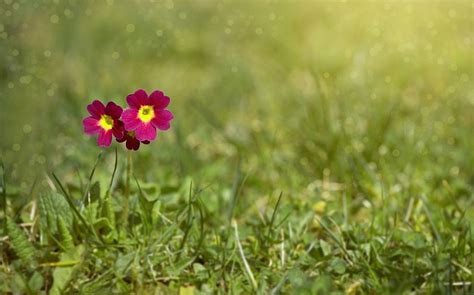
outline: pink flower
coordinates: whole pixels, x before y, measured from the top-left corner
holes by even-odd
[[[124,130],[122,137],[115,139],[120,143],[125,142],[126,146],[127,149],[132,150],[138,150],[140,146],[140,143],[147,144],[151,143],[149,142],[151,141],[144,141],[140,142],[140,141],[136,139],[134,131],[125,131],[123,126],[124,126],[123,122],[119,120],[118,123],[120,127],[121,130]]]
[[[119,139],[118,137],[117,140],[117,141],[121,143],[122,142],[126,142],[126,148],[130,150],[138,150],[140,146],[140,143],[147,144],[151,143],[149,142],[151,141],[144,141],[140,142],[135,136],[135,132],[133,131],[125,131],[123,137]]]
[[[124,132],[123,127],[118,123],[123,111],[124,110],[113,102],[108,102],[106,107],[100,100],[95,100],[87,106],[87,109],[90,114],[90,116],[84,119],[83,122],[84,132],[89,135],[93,135],[98,134],[97,144],[101,147],[106,147],[110,146],[113,134],[116,138],[122,138]]]
[[[147,141],[153,141],[156,137],[156,129],[167,130],[170,128],[170,122],[173,118],[173,114],[168,110],[166,108],[170,102],[170,98],[164,95],[164,93],[158,90],[154,91],[148,96],[144,90],[140,89],[134,93],[127,96],[127,102],[130,107],[123,112],[122,119],[124,124],[125,130],[130,132],[133,131],[137,140],[142,142]]]

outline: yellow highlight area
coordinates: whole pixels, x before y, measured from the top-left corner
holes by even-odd
[[[113,128],[113,124],[114,122],[112,117],[104,114],[105,115],[102,115],[100,120],[99,121],[99,126],[103,128],[106,131],[108,131],[112,129]]]
[[[317,213],[320,214],[324,213],[325,209],[326,209],[327,203],[324,201],[320,201],[316,202],[313,206],[313,210]]]
[[[154,110],[152,106],[148,105],[143,105],[145,106],[141,106],[138,112],[138,116],[141,121],[145,123],[147,123],[151,121],[155,116]]]

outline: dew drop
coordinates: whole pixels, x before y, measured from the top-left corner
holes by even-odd
[[[31,133],[32,129],[32,126],[28,124],[25,124],[23,127],[23,131],[26,135],[27,134]]]
[[[27,75],[20,77],[19,82],[20,80],[20,83],[24,84],[28,84],[30,83],[32,79],[31,75]]]
[[[21,145],[17,143],[16,143],[12,145],[12,150],[16,152],[20,151],[21,147]]]
[[[65,9],[64,11],[64,15],[69,18],[72,18],[73,16],[73,12],[69,9]]]
[[[54,24],[57,24],[59,21],[59,16],[55,14],[50,17],[50,22]]]
[[[46,160],[45,156],[41,155],[40,154],[37,158],[37,162],[40,164],[45,164]]]
[[[135,31],[135,25],[133,24],[127,24],[126,29],[127,32],[131,33]]]

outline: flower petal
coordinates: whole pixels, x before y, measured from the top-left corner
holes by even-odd
[[[157,128],[161,130],[168,130],[170,127],[170,122],[174,117],[172,113],[170,111],[166,110],[157,110],[155,114],[156,114],[155,118],[151,121],[153,125]]]
[[[112,130],[114,136],[118,139],[120,139],[124,137],[124,133],[125,133],[123,125],[124,124],[120,121],[115,120],[117,121],[114,122],[114,126]],[[120,124],[121,122],[122,124]]]
[[[127,149],[132,150],[138,150],[140,145],[140,141],[133,137],[131,137],[127,140],[126,145]]]
[[[155,113],[156,117],[157,117],[163,120],[171,121],[174,117],[174,116],[171,111],[167,110],[157,110]]]
[[[164,93],[158,90],[155,90],[150,96],[150,100],[155,109],[163,109],[167,107],[170,102],[170,98],[164,95]]]
[[[160,130],[165,131],[169,129],[170,129],[170,121],[162,120],[156,118],[152,120],[152,124],[157,128]]]
[[[149,103],[149,101],[147,93],[142,89],[138,89],[134,94],[135,96],[138,100],[141,106],[142,105],[148,105]]]
[[[138,139],[140,141],[144,141],[148,140],[149,141],[153,141],[156,137],[156,131],[155,127],[151,124],[146,124],[142,123],[136,130],[135,128],[135,133],[136,139]]]
[[[102,102],[98,100],[94,100],[92,103],[87,106],[87,109],[90,114],[95,118],[100,119],[101,115],[103,115],[105,112],[105,107]]]
[[[130,131],[132,131],[136,129],[141,125],[141,121],[138,117],[138,110],[136,109],[126,109],[122,114],[122,119],[124,124],[125,130]]]
[[[83,120],[83,124],[84,132],[89,135],[96,134],[101,130],[100,126],[98,125],[98,121],[96,118],[92,117],[88,117]]]
[[[128,106],[134,109],[139,109],[140,107],[140,102],[137,96],[134,95],[136,94],[129,94],[126,99]]]
[[[115,119],[119,119],[123,111],[122,107],[119,106],[113,102],[108,102],[107,106],[105,108],[105,113],[109,115],[113,118]]]
[[[120,137],[122,138],[117,138],[116,136],[116,141],[120,143],[124,142],[124,140],[125,142],[127,138],[124,136]]]
[[[106,147],[110,146],[112,139],[112,131],[110,130],[108,131],[100,130],[99,135],[97,141],[98,146],[102,147]]]

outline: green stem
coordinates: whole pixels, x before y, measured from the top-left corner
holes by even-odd
[[[7,218],[7,205],[6,178],[6,174],[4,164],[2,159],[0,159],[0,165],[2,176],[1,180],[2,188],[2,197],[3,217],[3,235],[7,235],[7,226],[6,222]]]
[[[129,207],[130,193],[130,182],[132,171],[132,153],[129,149],[127,152],[126,182],[125,187],[125,203],[123,208],[123,212],[122,219],[126,227],[128,224]]]

